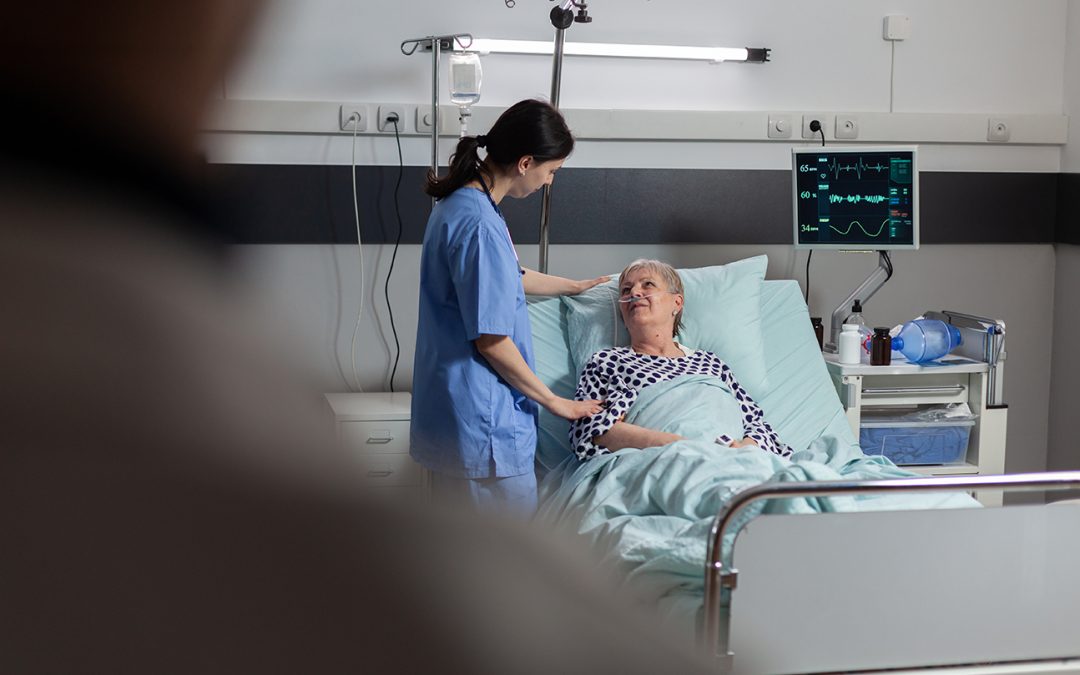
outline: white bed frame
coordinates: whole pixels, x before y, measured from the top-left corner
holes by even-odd
[[[728,551],[720,544],[748,505],[763,499],[901,491],[926,492],[970,491],[976,488],[1026,491],[1080,488],[1080,471],[992,476],[765,484],[748,488],[731,499],[714,521],[709,543],[702,643],[723,673],[903,672],[937,670],[955,675],[1080,672],[1080,504],[1072,503],[996,508],[776,515],[752,519],[736,533]]]

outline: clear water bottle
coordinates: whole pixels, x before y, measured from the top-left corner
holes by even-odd
[[[869,354],[870,350],[870,341],[873,332],[867,325],[865,320],[862,315],[862,309],[860,300],[856,299],[853,304],[851,313],[843,323],[857,326],[863,351]]]
[[[962,335],[956,327],[937,319],[917,319],[904,323],[898,335],[892,337],[892,349],[901,353],[910,363],[921,363],[939,359],[962,344]]]

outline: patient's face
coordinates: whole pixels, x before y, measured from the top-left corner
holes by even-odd
[[[646,267],[632,272],[624,278],[619,289],[620,299],[620,310],[625,324],[632,337],[640,330],[661,328],[670,336],[674,323],[674,315],[682,306],[682,296],[672,293],[658,273]]]

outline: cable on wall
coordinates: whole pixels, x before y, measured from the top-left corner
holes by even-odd
[[[810,265],[813,253],[813,249],[809,250],[806,265],[805,282],[805,302],[809,308],[810,273]],[[820,133],[822,146],[826,146],[825,134],[820,121],[815,119],[810,122],[809,127],[812,132]]]
[[[398,122],[396,118],[392,119],[399,158],[399,170],[394,192],[394,200],[397,223],[397,233],[392,256],[384,287],[384,294],[389,314],[390,324],[394,340],[395,350],[394,362],[389,381],[389,392],[394,392],[394,379],[399,362],[400,354],[400,344],[394,320],[392,305],[389,298],[389,286],[402,236],[403,230],[399,197],[399,192],[403,177],[404,165]]]
[[[890,70],[889,110],[890,113],[894,112],[894,86],[895,64],[895,53],[896,41],[890,41],[891,47]]]
[[[350,354],[355,390],[359,392],[363,392],[356,366],[356,340],[362,317],[364,305],[364,266],[357,191],[356,172],[356,145],[357,131],[360,125],[360,116],[354,113],[349,120],[355,119],[353,126],[351,172],[352,189],[357,237],[357,244],[360,267],[360,305],[351,341]]]

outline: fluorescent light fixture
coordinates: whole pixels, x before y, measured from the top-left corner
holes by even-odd
[[[727,61],[750,62],[765,62],[769,60],[769,48],[759,48],[692,47],[657,45],[565,42],[564,54],[570,56],[589,56],[657,59],[699,60],[717,63]],[[458,43],[454,43],[455,50],[477,52],[481,54],[498,53],[552,55],[554,50],[553,41],[542,41],[487,39],[476,38],[467,48],[462,48]]]

